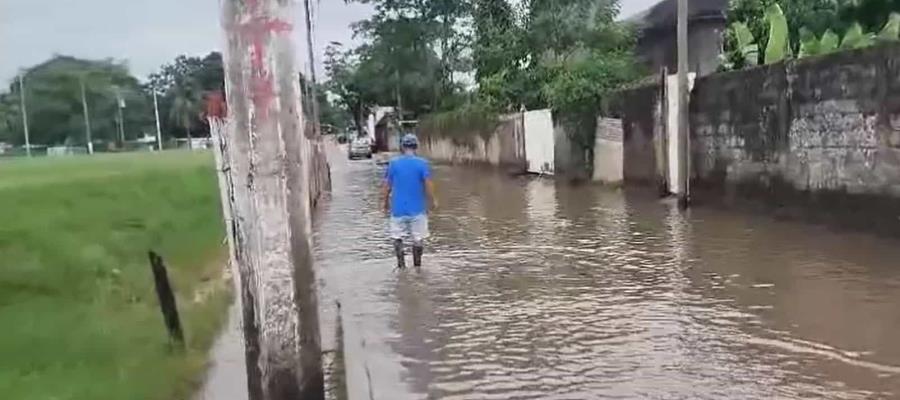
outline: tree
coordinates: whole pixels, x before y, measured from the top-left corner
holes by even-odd
[[[123,114],[126,139],[138,137],[141,133],[152,131],[152,102],[136,78],[131,75],[124,64],[108,60],[99,61],[79,59],[66,56],[58,56],[24,71],[24,77],[32,145],[85,145],[84,121],[81,97],[81,85],[83,81],[87,101],[89,105],[93,140],[113,142],[117,139],[117,114],[116,87],[121,94],[126,105]],[[13,82],[8,93],[0,95],[0,126],[4,139],[16,144],[21,144],[25,141],[21,131],[21,115],[18,104],[20,94],[18,84]]]
[[[184,130],[190,147],[192,137],[191,133],[192,127],[200,121],[201,98],[196,88],[197,84],[191,80],[186,80],[171,88],[171,97],[170,118],[176,125]]]
[[[475,37],[473,45],[473,59],[476,72],[476,79],[479,80],[516,68],[521,58],[519,40],[521,34],[516,27],[512,6],[505,0],[474,0],[474,25]]]
[[[368,107],[372,105],[371,91],[365,85],[372,82],[358,75],[358,62],[352,50],[345,50],[340,43],[332,42],[326,47],[324,63],[328,80],[326,87],[329,92],[336,96],[340,105],[350,117],[358,132],[363,132],[363,116],[368,112]]]
[[[894,12],[900,12],[900,0],[840,0],[839,18],[843,23],[841,26],[842,30],[849,28],[852,23],[859,23],[865,32],[879,31],[888,21],[889,16]]]
[[[147,90],[156,90],[160,95],[159,100],[160,114],[170,117],[161,121],[163,133],[176,132],[184,132],[186,137],[197,136],[208,136],[208,127],[205,121],[200,118],[203,105],[202,99],[211,92],[224,92],[224,71],[221,54],[217,52],[212,52],[203,57],[189,57],[182,55],[177,57],[170,63],[161,66],[159,72],[150,75]]]
[[[375,8],[375,16],[356,24],[356,33],[366,39],[366,43],[353,51],[358,58],[358,66],[355,71],[361,74],[380,74],[381,80],[370,88],[379,105],[395,105],[412,116],[447,108],[459,103],[463,85],[457,78],[470,70],[468,28],[472,7],[468,0],[357,0],[363,3],[372,4]]]

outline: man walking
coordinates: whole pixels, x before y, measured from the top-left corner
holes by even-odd
[[[403,154],[392,159],[386,171],[383,188],[384,210],[390,213],[390,235],[394,242],[394,248],[398,263],[398,268],[405,268],[404,238],[411,238],[413,243],[413,259],[415,267],[420,267],[424,250],[424,241],[429,235],[426,200],[430,200],[431,208],[437,208],[434,186],[431,177],[430,167],[427,161],[417,156],[418,140],[414,134],[406,134],[401,139],[400,143]]]

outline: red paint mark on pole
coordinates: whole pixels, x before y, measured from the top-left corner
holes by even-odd
[[[259,7],[259,0],[247,0],[249,19],[237,27],[239,34],[245,43],[250,43],[252,48],[250,64],[252,77],[250,90],[257,118],[263,120],[267,119],[270,113],[270,108],[275,96],[272,74],[265,66],[267,42],[272,36],[290,32],[293,28],[292,24],[271,16],[261,15]]]

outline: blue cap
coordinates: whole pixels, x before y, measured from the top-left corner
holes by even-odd
[[[414,149],[418,147],[418,141],[417,137],[413,134],[406,134],[400,139],[400,144],[402,148],[409,148]]]

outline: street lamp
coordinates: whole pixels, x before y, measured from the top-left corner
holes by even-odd
[[[157,95],[157,90],[155,86],[151,86],[151,88],[153,95],[154,108],[156,127],[157,139],[158,147],[158,151],[163,151],[163,145],[161,135],[161,126],[160,121],[158,104]]]
[[[24,81],[24,72],[20,72],[18,79],[20,94],[20,103],[21,113],[23,125],[26,153],[28,157],[31,157],[31,148],[29,132],[28,119],[26,104]]]
[[[117,119],[116,117],[120,144],[120,145],[124,150],[125,142],[124,127],[123,110],[126,106],[119,86],[115,85],[114,84],[113,89],[116,99]]]
[[[84,119],[85,127],[85,137],[88,153],[89,154],[93,154],[94,150],[92,140],[92,132],[90,122],[89,112],[88,105],[86,98],[86,91],[84,79],[84,76],[80,76],[79,81],[81,92],[81,98],[82,102]]]

